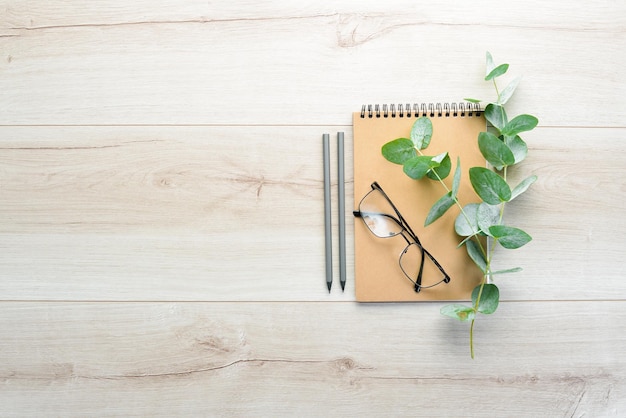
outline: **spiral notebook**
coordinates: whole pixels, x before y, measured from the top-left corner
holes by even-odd
[[[422,246],[438,261],[450,278],[449,282],[415,292],[413,283],[406,278],[399,261],[400,255],[407,243],[401,236],[382,238],[375,236],[360,218],[355,218],[355,289],[357,302],[387,302],[453,300],[465,300],[470,298],[472,290],[482,280],[481,272],[469,257],[464,247],[457,248],[462,239],[454,232],[454,222],[460,210],[454,205],[443,217],[425,228],[424,221],[431,207],[446,191],[440,183],[426,178],[414,180],[405,175],[402,166],[387,161],[381,154],[383,144],[398,138],[409,138],[412,125],[419,116],[428,116],[433,123],[433,134],[429,147],[422,151],[427,155],[437,155],[448,150],[452,161],[452,171],[445,181],[450,189],[458,155],[461,159],[462,174],[458,198],[463,205],[479,201],[469,181],[468,169],[473,166],[485,166],[486,162],[478,149],[477,140],[478,134],[486,129],[486,122],[478,106],[467,104],[440,104],[363,106],[362,111],[353,113],[354,153],[354,209],[358,210],[361,200],[372,188],[372,183],[377,182],[418,237]],[[424,267],[424,275],[428,273],[428,266]]]

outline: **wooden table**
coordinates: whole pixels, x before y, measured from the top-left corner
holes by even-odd
[[[626,3],[613,1],[578,2],[423,2],[339,1],[327,6],[315,1],[281,2],[120,1],[88,2],[6,0],[0,8],[0,416],[626,416],[626,296],[625,257],[626,123]],[[539,180],[507,213],[535,238],[526,248],[497,254],[503,266],[521,265],[525,271],[499,280],[502,302],[497,313],[476,322],[476,360],[469,359],[468,326],[439,315],[439,303],[362,305],[354,302],[352,216],[348,213],[348,286],[342,294],[337,282],[329,295],[324,279],[322,132],[346,131],[348,212],[352,210],[352,114],[364,103],[456,102],[465,97],[494,98],[490,84],[483,81],[485,50],[524,78],[510,106],[510,114],[535,113],[540,127],[525,136],[531,150],[517,175],[538,174]]]

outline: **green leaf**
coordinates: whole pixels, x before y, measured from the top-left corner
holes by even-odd
[[[509,67],[509,64],[501,64],[492,70],[485,78],[486,82],[487,81],[500,76],[506,73]]]
[[[404,164],[408,160],[416,156],[417,154],[412,141],[406,138],[398,138],[383,145],[382,150],[382,154],[384,158],[393,163],[398,164]]]
[[[501,129],[501,133],[506,136],[514,136],[522,132],[531,130],[535,128],[538,123],[538,119],[531,115],[524,114],[515,117],[511,120]]]
[[[434,161],[431,156],[414,156],[414,157],[404,162],[403,171],[411,178],[417,180],[423,178],[427,174],[429,170],[438,165],[438,163]]]
[[[475,310],[471,307],[466,306],[461,304],[452,304],[443,306],[440,310],[440,314],[448,316],[457,319],[460,321],[469,321],[475,319]]]
[[[484,113],[486,119],[490,123],[496,128],[500,130],[506,125],[508,121],[507,117],[506,112],[503,106],[496,104],[491,103],[486,106]]]
[[[451,160],[447,152],[446,152],[432,158],[434,162],[439,162],[438,166],[433,167],[433,169],[427,173],[428,177],[433,180],[445,179],[449,174],[451,170]]]
[[[509,186],[503,178],[494,172],[484,167],[473,167],[469,169],[470,181],[475,191],[484,202],[494,205],[509,201],[511,197],[511,191]]]
[[[452,191],[452,198],[456,198],[460,186],[461,174],[461,166],[460,157],[457,157],[457,163],[455,171],[453,178]]]
[[[450,192],[441,197],[431,208],[425,220],[424,227],[429,225],[438,219],[454,204],[454,200],[452,197]]]
[[[477,225],[480,230],[481,231],[490,236],[489,228],[494,225],[498,225],[500,221],[500,207],[495,205],[491,205],[483,202],[478,207],[476,215]]]
[[[487,270],[487,265],[486,261],[482,252],[476,243],[469,239],[466,243],[466,248],[467,252],[470,257],[474,262],[481,270],[484,274]]]
[[[488,162],[499,170],[506,166],[511,165],[515,163],[515,158],[513,153],[505,143],[493,134],[488,132],[479,132],[478,141],[479,148],[482,154]]]
[[[509,269],[494,271],[496,272],[490,272],[490,275],[495,275],[512,273],[519,272],[523,270],[521,267],[516,267],[514,268]]]
[[[423,149],[427,148],[430,142],[433,132],[432,123],[430,119],[426,117],[422,116],[417,119],[414,123],[411,130],[411,139],[417,149]]]
[[[521,76],[518,76],[509,83],[500,93],[498,100],[498,104],[504,105],[511,97],[513,94],[518,85],[521,80]]]
[[[515,160],[515,164],[519,163],[525,159],[528,152],[527,144],[517,135],[514,136],[507,136],[503,137],[505,143],[513,153]]]
[[[455,230],[458,235],[467,237],[472,236],[479,232],[480,229],[477,224],[477,211],[480,204],[474,203],[470,203],[463,207],[463,211],[458,215],[455,221]]]
[[[487,75],[495,68],[495,64],[492,55],[487,50],[486,55],[486,71],[485,75]]]
[[[481,101],[480,99],[466,98],[463,99],[466,101],[472,103],[480,103]]]
[[[481,286],[479,285],[475,287],[472,293],[472,301],[475,307],[478,297],[480,292],[480,299],[478,303],[477,311],[483,314],[490,314],[494,313],[497,309],[499,302],[499,291],[498,287],[494,284],[484,284],[481,293],[480,290]]]
[[[512,191],[511,200],[515,199],[518,196],[524,192],[537,180],[537,176],[533,175],[531,175],[518,184]]]
[[[518,228],[501,225],[495,225],[489,228],[489,231],[493,237],[497,239],[500,244],[505,248],[510,249],[515,249],[521,247],[532,240],[532,237],[522,230]]]

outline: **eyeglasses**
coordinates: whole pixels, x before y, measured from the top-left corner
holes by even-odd
[[[406,247],[399,253],[399,265],[406,278],[413,283],[415,292],[419,293],[421,289],[434,287],[441,283],[449,283],[450,277],[436,260],[421,244],[418,238],[387,195],[376,181],[371,184],[371,189],[360,201],[358,210],[353,212],[354,216],[361,218],[369,230],[376,236],[380,238],[386,238],[401,236],[407,243]]]

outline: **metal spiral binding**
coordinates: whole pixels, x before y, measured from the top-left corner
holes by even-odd
[[[472,117],[474,116],[479,117],[482,111],[479,103],[469,103],[461,102],[457,104],[456,102],[448,103],[430,103],[429,104],[423,103],[405,104],[407,105],[399,104],[383,104],[382,107],[378,104],[372,105],[362,105],[360,118],[378,118],[382,117],[387,118],[389,117],[394,118],[398,117],[403,118],[418,117],[422,116],[431,117]]]

